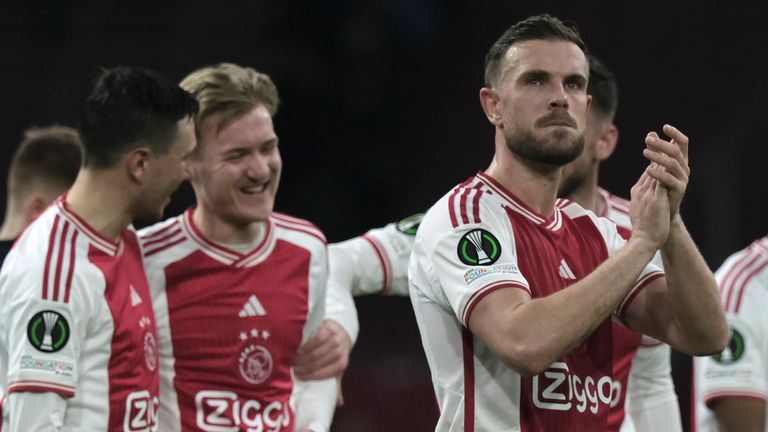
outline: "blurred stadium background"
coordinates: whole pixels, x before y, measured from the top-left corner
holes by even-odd
[[[621,131],[618,150],[604,166],[600,182],[608,189],[625,197],[644,166],[641,153],[644,135],[669,121],[691,136],[692,181],[684,206],[685,220],[711,266],[716,269],[728,255],[766,233],[766,165],[768,78],[762,66],[768,34],[756,4],[732,2],[719,6],[610,2],[595,4],[563,1],[533,5],[507,1],[382,0],[376,1],[234,1],[217,3],[193,0],[185,2],[3,2],[0,6],[0,91],[3,96],[0,169],[5,173],[13,151],[27,126],[57,123],[75,126],[80,103],[98,66],[144,65],[178,80],[198,66],[225,61],[251,66],[273,76],[283,99],[275,121],[285,166],[276,209],[314,221],[333,243],[426,209],[450,187],[488,165],[492,154],[492,128],[488,126],[478,103],[485,51],[510,24],[531,14],[547,12],[576,22],[591,50],[617,74],[621,99],[616,121]],[[357,300],[362,331],[344,381],[345,406],[337,411],[333,431],[431,431],[437,413],[429,375],[408,299],[370,297]],[[675,353],[674,371],[684,419],[688,414],[689,359]],[[191,189],[186,185],[178,191],[166,215],[175,215],[192,203]]]

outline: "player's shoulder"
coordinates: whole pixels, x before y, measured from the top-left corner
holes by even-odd
[[[141,229],[136,233],[138,242],[142,255],[146,261],[150,261],[160,256],[165,255],[180,245],[184,244],[189,237],[188,233],[189,229],[185,229],[184,217],[190,217],[191,213],[188,211],[179,215],[154,224]]]
[[[277,238],[286,241],[292,242],[304,247],[317,248],[319,247],[324,249],[327,244],[327,240],[322,230],[313,223],[307,220],[282,213],[277,212],[273,212],[270,218],[270,220],[275,229],[275,234]]]
[[[728,257],[715,274],[723,298],[723,302],[726,312],[737,314],[741,312],[743,304],[760,303],[760,314],[762,314],[763,303],[768,300],[768,237],[755,241],[745,248]]]
[[[502,209],[494,199],[494,182],[486,173],[480,172],[479,173],[456,185],[446,193],[426,212],[419,226],[419,232],[423,231],[428,235],[438,232],[451,232],[484,223],[493,218],[492,214],[495,209]]]

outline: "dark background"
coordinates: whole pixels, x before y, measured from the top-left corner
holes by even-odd
[[[275,120],[285,167],[276,209],[314,221],[332,241],[339,241],[430,207],[450,187],[488,165],[493,152],[493,132],[478,104],[485,51],[509,25],[531,14],[545,12],[576,21],[590,49],[617,73],[622,94],[616,122],[622,132],[618,149],[602,170],[601,185],[625,197],[645,164],[641,155],[644,134],[668,121],[690,135],[692,179],[684,205],[684,216],[707,261],[716,269],[726,256],[766,233],[766,183],[764,179],[768,82],[764,66],[768,36],[758,3],[728,2],[726,6],[631,3],[537,2],[536,6],[509,1],[380,0],[376,1],[269,1],[252,1],[167,3],[138,1],[113,3],[57,2],[0,3],[0,91],[4,116],[0,122],[0,168],[4,172],[25,127],[57,123],[75,126],[80,103],[98,66],[144,65],[177,80],[199,66],[225,61],[251,66],[273,76],[283,101]],[[425,431],[433,428],[436,411],[429,375],[408,299],[372,297],[358,300],[362,331],[344,382],[346,406],[337,411],[334,431]],[[674,364],[684,416],[687,412],[687,362],[676,354]],[[177,214],[193,200],[189,186],[179,190],[167,214]]]

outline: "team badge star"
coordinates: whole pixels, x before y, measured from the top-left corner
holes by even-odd
[[[262,331],[262,338],[266,340],[267,339],[269,338],[270,334],[267,330],[263,330],[265,331]]]
[[[241,340],[245,340],[249,337],[248,336],[245,332],[241,332],[240,334],[240,338]]]
[[[252,337],[257,338],[259,337],[259,331],[255,328],[250,331]]]

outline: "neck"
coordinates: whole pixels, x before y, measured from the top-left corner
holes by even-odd
[[[198,200],[198,206],[194,209],[193,216],[193,220],[197,228],[202,232],[205,237],[218,243],[227,244],[246,244],[254,241],[260,233],[264,225],[263,221],[240,224],[236,224],[223,219],[212,211],[205,208]]]
[[[130,197],[126,195],[130,189],[123,187],[124,180],[117,175],[113,170],[97,170],[81,169],[75,182],[67,194],[65,200],[68,208],[84,220],[97,232],[112,240],[117,240],[125,228],[132,222],[133,216]]]
[[[26,226],[26,224],[23,215],[19,215],[18,212],[13,211],[9,208],[6,214],[2,227],[0,227],[0,240],[4,241],[13,240],[19,236]]]
[[[515,195],[534,211],[544,216],[552,216],[557,196],[557,188],[563,168],[540,164],[521,158],[510,151],[500,130],[496,131],[496,151],[493,160],[486,173]]]
[[[568,199],[577,203],[582,207],[597,214],[601,214],[604,209],[604,203],[602,198],[597,189],[597,169],[594,169],[587,178],[584,179],[577,188],[570,193],[567,197]]]

